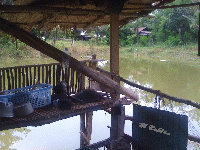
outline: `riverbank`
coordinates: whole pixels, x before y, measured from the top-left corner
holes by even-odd
[[[154,61],[168,61],[179,62],[183,63],[187,65],[198,67],[200,66],[200,57],[197,56],[198,51],[198,47],[197,43],[192,45],[175,47],[168,47],[164,45],[158,45],[150,47],[142,47],[135,45],[131,47],[120,47],[120,57],[124,57],[132,59],[142,59]],[[96,54],[98,59],[102,58],[107,59],[109,59],[109,55],[110,49],[109,45],[98,45],[93,42],[89,41],[75,41],[74,45],[72,47],[72,43],[71,41],[59,40],[60,41],[56,41],[55,47],[63,51],[67,48],[70,55],[75,58],[79,60],[87,59],[86,55],[87,56],[91,56],[92,54]],[[18,48],[15,48],[15,46],[11,46],[6,48],[1,48],[0,59],[4,60],[8,58],[12,59],[24,59],[28,58],[48,59],[48,57],[47,56],[32,48],[22,43],[20,43],[19,45],[18,43]],[[46,41],[50,44],[52,44],[52,41]]]
[[[196,44],[191,44],[193,45],[174,47],[168,47],[164,45],[158,45],[150,47],[142,47],[135,45],[131,47],[120,47],[120,57],[124,57],[132,59],[142,59],[154,61],[170,61],[184,63],[182,64],[198,67],[200,66],[200,57],[197,56],[198,50],[198,45]],[[92,54],[96,54],[98,59],[104,58],[105,59],[109,59],[110,50],[110,46],[108,45],[101,45],[93,44],[92,42],[80,41],[76,41],[74,45],[72,46],[70,41],[65,42],[61,41],[57,41],[55,47],[59,48],[57,49],[64,50],[66,46],[67,47],[71,56],[75,57],[76,59],[80,60],[87,59],[83,56],[91,56]]]
[[[122,48],[121,53],[124,54],[120,56],[124,57],[133,57],[137,59],[137,58],[150,60],[153,61],[170,61],[184,63],[188,65],[199,67],[200,65],[200,57],[197,56],[198,51],[198,47],[197,44],[195,45],[184,46],[176,47],[169,47],[171,48],[161,46],[151,47],[138,47],[134,48],[128,47]]]

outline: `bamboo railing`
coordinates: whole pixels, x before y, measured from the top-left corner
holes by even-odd
[[[70,93],[74,93],[82,89],[85,85],[85,79],[84,75],[80,73],[69,67],[70,68],[63,68],[60,63],[52,63],[50,64],[31,65],[23,66],[10,67],[4,68],[0,68],[0,91],[7,90],[15,89],[36,84],[39,80],[40,83],[45,83],[53,85],[53,87],[59,82],[64,80],[69,86],[68,88],[68,92]]]

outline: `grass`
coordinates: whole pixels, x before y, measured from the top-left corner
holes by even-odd
[[[198,45],[196,44],[192,44],[187,46],[169,47],[166,47],[162,45],[155,46],[151,47],[122,47],[120,50],[122,54],[121,56],[124,57],[132,57],[136,58],[147,59],[155,61],[165,60],[168,61],[183,62],[193,66],[199,67],[200,65],[200,57],[197,56],[198,50]]]
[[[120,47],[120,57],[135,58],[146,59],[154,61],[166,60],[170,61],[183,62],[189,65],[200,67],[200,57],[197,56],[198,50],[198,45],[196,44],[192,44],[187,46],[168,47],[164,45],[155,45],[151,47],[142,47],[138,45],[129,46],[125,47]],[[101,58],[103,52],[105,57],[106,55],[109,60],[109,56],[110,46],[108,45],[98,45],[93,41],[75,41],[75,43],[72,47],[72,43],[71,41],[59,40],[60,41],[56,41],[56,43],[55,47],[59,49],[60,50],[64,51],[67,46],[69,52],[71,56],[80,60],[80,59],[82,55],[84,60],[84,56],[91,56],[92,54],[96,54],[97,58]],[[18,44],[17,49],[15,44],[10,44],[10,46],[2,46],[1,48],[0,55],[0,59],[13,58],[15,59],[20,58],[44,58],[48,57],[38,51],[28,46],[21,42],[18,42]],[[47,43],[51,44],[54,42],[50,41],[47,41]]]

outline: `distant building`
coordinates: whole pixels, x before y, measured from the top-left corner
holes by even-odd
[[[84,41],[88,41],[93,37],[86,35],[84,31],[81,31],[80,35],[77,36],[77,39],[80,40]]]
[[[142,28],[138,28],[138,30],[136,32],[141,36],[147,36],[148,38],[149,34],[151,34],[151,29],[150,29],[146,27],[140,27]]]

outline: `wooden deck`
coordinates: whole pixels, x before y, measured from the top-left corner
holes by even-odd
[[[33,113],[24,117],[19,117],[21,118],[16,117],[10,118],[1,118],[0,127],[0,131],[10,129],[23,127],[32,126],[39,126],[47,124],[64,119],[75,116],[85,113],[94,111],[99,110],[104,110],[117,106],[121,104],[130,104],[131,102],[130,100],[126,100],[126,98],[122,98],[118,100],[114,99],[116,100],[111,99],[107,93],[107,96],[102,100],[98,102],[83,104],[84,105],[78,104],[74,104],[70,110],[61,110],[52,104],[47,106],[35,109]]]

